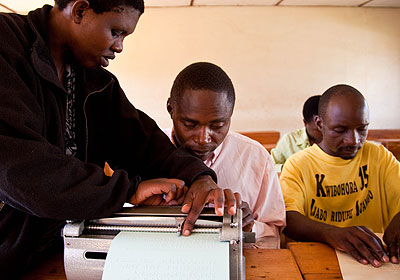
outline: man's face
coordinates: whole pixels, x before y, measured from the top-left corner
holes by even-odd
[[[216,148],[220,145],[228,133],[229,129],[232,112],[232,105],[227,98],[227,94],[206,90],[185,90],[178,105],[173,102],[168,102],[167,108],[173,121],[175,135],[175,139],[177,146],[184,146],[190,153],[204,161],[208,159]]]
[[[94,68],[100,66],[107,67],[109,64],[109,59],[115,59],[115,53],[122,53],[123,45],[123,41],[125,37],[133,32],[139,19],[140,15],[139,11],[131,7],[124,6],[122,12],[117,12],[113,11],[97,14],[90,8],[84,10],[80,22],[74,25],[74,34],[73,39],[69,45],[74,56],[78,61],[82,65],[89,68]]]
[[[344,159],[351,159],[355,157],[357,153],[364,143],[367,136],[369,121],[369,111],[368,106],[364,100],[357,96],[333,96],[330,101],[325,116],[319,116],[317,119],[317,126],[321,129],[323,137],[319,145],[324,151],[330,155],[343,158]]]

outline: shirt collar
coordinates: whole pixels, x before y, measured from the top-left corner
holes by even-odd
[[[213,165],[220,154],[222,149],[223,141],[213,152],[209,158],[205,162],[204,160],[204,164],[208,167],[211,167]]]

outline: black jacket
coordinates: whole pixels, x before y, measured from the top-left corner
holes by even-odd
[[[51,6],[45,6],[30,13],[26,16],[11,14],[0,14],[0,131],[0,200],[6,204],[0,211],[0,271],[11,268],[24,261],[34,247],[44,228],[55,220],[76,219],[89,219],[107,216],[118,210],[135,192],[138,184],[141,180],[160,177],[180,178],[190,185],[196,177],[202,174],[209,174],[216,180],[215,173],[196,158],[191,156],[184,150],[175,148],[153,120],[130,104],[115,77],[103,68],[91,69],[77,68],[77,93],[81,98],[81,106],[78,111],[80,159],[65,155],[64,133],[65,129],[66,93],[59,80],[46,43],[47,37],[47,20]],[[106,160],[115,171],[112,177],[105,176],[103,169]]]

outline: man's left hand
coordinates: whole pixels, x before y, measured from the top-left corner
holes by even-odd
[[[386,244],[387,246],[387,250],[389,254],[389,258],[392,263],[398,264],[399,262],[400,240],[400,213],[398,213],[392,220],[389,225],[386,229],[384,233],[383,240]]]
[[[240,209],[241,207],[242,211],[242,223],[243,231],[248,232],[250,232],[251,231],[254,224],[254,219],[252,211],[251,211],[247,202],[242,201]],[[236,193],[235,194],[236,196]]]

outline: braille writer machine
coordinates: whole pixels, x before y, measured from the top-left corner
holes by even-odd
[[[179,279],[179,277],[168,277],[168,270],[178,271],[188,262],[187,257],[182,257],[174,262],[170,259],[174,256],[179,256],[178,248],[184,256],[192,255],[198,258],[202,255],[201,259],[184,271],[195,270],[199,275],[206,272],[215,275],[226,270],[226,276],[215,278],[222,279],[233,279],[240,280],[245,279],[245,264],[243,254],[243,242],[255,242],[254,233],[246,233],[242,231],[242,210],[238,209],[235,215],[229,215],[226,209],[224,216],[217,216],[212,208],[204,208],[190,236],[180,236],[186,216],[179,206],[156,207],[150,206],[140,206],[136,207],[125,207],[110,217],[101,219],[80,221],[68,221],[63,230],[64,246],[64,265],[67,279],[105,279],[107,269],[112,270],[112,255],[121,258],[123,254],[128,253],[126,259],[131,260],[135,258],[130,254],[138,254],[138,258],[133,265],[136,269],[145,267],[147,253],[156,267],[144,270],[139,279],[146,279],[145,274],[151,271],[152,279],[156,279],[156,269],[167,262],[172,262],[162,271],[163,279]],[[129,246],[122,243],[122,253],[113,247],[119,236],[124,234],[128,236],[126,240],[117,242],[140,242]],[[116,270],[122,272],[128,269],[126,263]],[[164,242],[155,244],[151,241],[153,237]],[[208,245],[202,245],[203,239],[210,239]],[[166,259],[157,260],[156,257],[161,257],[167,255]],[[201,268],[198,263],[206,265],[207,269]],[[185,274],[184,276],[194,279],[193,275]],[[211,260],[217,254],[217,260]],[[114,279],[125,279],[122,276]],[[144,237],[143,241],[137,241]],[[150,251],[154,249],[160,252]],[[219,249],[223,252],[215,252]],[[116,263],[122,263],[121,259]],[[207,251],[202,253],[198,250]],[[190,247],[191,243],[194,247]]]

